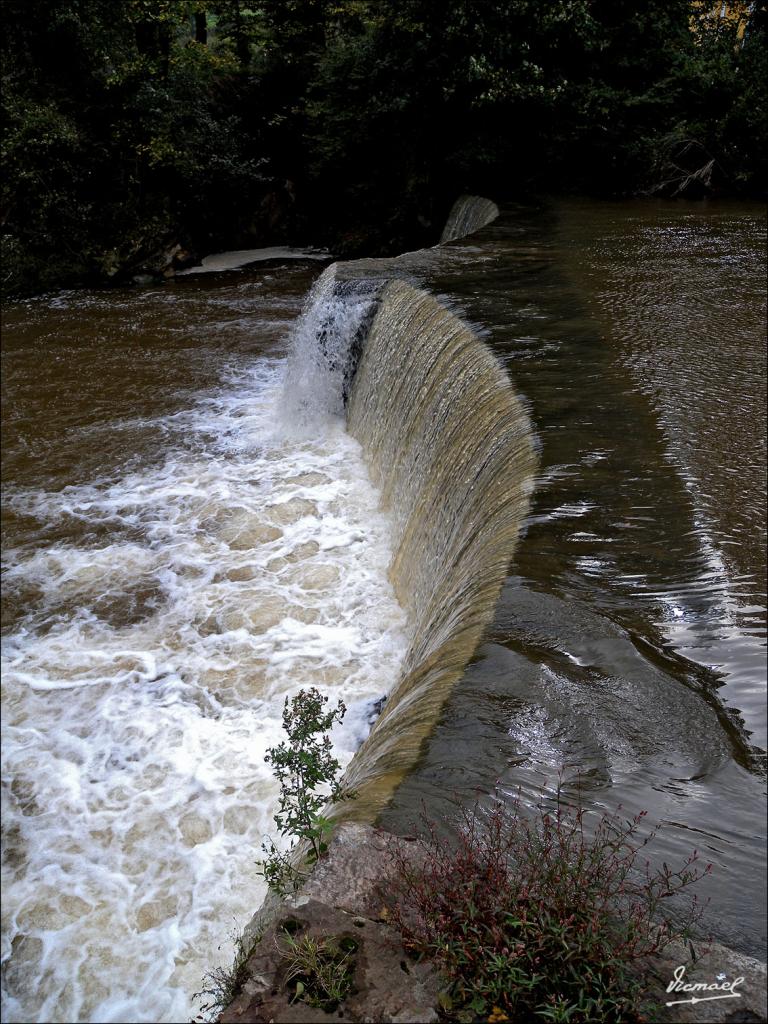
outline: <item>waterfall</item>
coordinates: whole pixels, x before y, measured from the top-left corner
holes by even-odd
[[[364,337],[371,322],[381,281],[365,279],[338,280],[338,263],[326,268],[314,284],[294,330],[283,392],[281,425],[286,435],[316,436],[327,418],[342,416]]]
[[[487,198],[470,195],[462,195],[455,201],[446,223],[440,240],[440,244],[469,235],[495,220],[499,215],[499,210],[496,204]]]
[[[337,815],[373,821],[418,758],[423,740],[429,735],[452,688],[472,656],[493,613],[527,509],[535,465],[534,443],[528,417],[507,375],[487,345],[463,320],[414,284],[420,263],[432,260],[433,249],[390,259],[366,259],[330,265],[316,282],[296,329],[284,393],[284,420],[311,436],[328,416],[339,418],[346,412],[348,431],[358,442],[393,529],[393,554],[388,574],[408,618],[410,640],[400,673],[372,730],[347,769],[344,783],[358,792],[358,800],[335,807]],[[458,237],[489,223],[499,212],[494,202],[467,195],[456,200],[442,240]]]
[[[350,391],[347,412],[349,432],[361,443],[373,482],[381,491],[383,505],[393,519],[394,539],[390,575],[398,597],[410,617],[411,638],[401,674],[371,732],[348,768],[345,782],[358,791],[358,800],[343,805],[343,815],[372,821],[417,759],[423,739],[429,734],[452,687],[472,655],[493,612],[528,504],[535,459],[529,420],[507,376],[487,345],[459,318],[426,293],[399,279],[379,286],[378,307],[364,343]]]

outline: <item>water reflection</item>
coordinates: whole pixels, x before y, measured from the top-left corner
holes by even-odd
[[[383,820],[393,827],[410,827],[424,800],[435,814],[500,785],[533,800],[562,773],[575,779],[589,807],[648,811],[651,819],[665,825],[654,846],[658,860],[683,856],[698,846],[716,866],[703,894],[712,898],[709,926],[724,942],[765,957],[764,893],[765,601],[765,481],[764,220],[758,207],[733,204],[720,208],[670,203],[601,204],[576,202],[545,211],[510,210],[464,249],[456,242],[426,282],[462,305],[470,318],[489,328],[491,341],[529,405],[542,445],[540,476],[528,525],[489,635],[460,683],[414,775],[404,783]]]

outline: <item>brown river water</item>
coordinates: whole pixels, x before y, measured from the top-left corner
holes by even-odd
[[[3,322],[4,570],[3,953],[7,1020],[175,1021],[190,1017],[203,971],[228,959],[227,932],[250,917],[264,889],[253,867],[276,797],[262,754],[279,737],[283,696],[311,683],[343,696],[351,710],[335,741],[346,763],[368,730],[372,706],[394,684],[410,629],[387,577],[392,531],[357,445],[337,415],[307,416],[286,369],[290,333],[320,266],[294,262],[176,280],[161,287],[63,292],[9,305]],[[391,829],[409,829],[423,802],[437,815],[499,788],[531,798],[561,778],[578,785],[587,807],[640,811],[661,827],[654,856],[673,861],[696,847],[715,870],[702,886],[712,933],[739,949],[765,958],[765,904],[766,480],[765,215],[756,205],[566,201],[537,210],[510,208],[480,233],[413,260],[412,277],[481,329],[526,404],[539,447],[536,486],[515,561],[485,639],[446,705],[418,763],[381,817]]]

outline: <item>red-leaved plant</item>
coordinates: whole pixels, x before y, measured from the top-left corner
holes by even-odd
[[[498,803],[488,812],[464,810],[455,845],[447,844],[427,821],[426,856],[414,859],[405,843],[396,853],[397,879],[390,900],[390,920],[401,929],[410,950],[435,960],[450,982],[450,1007],[462,1019],[505,1021],[625,1022],[642,1020],[637,965],[675,940],[687,938],[704,910],[693,895],[672,919],[666,909],[670,899],[711,871],[711,865],[700,869],[696,850],[677,871],[667,865],[655,870],[639,854],[656,833],[641,834],[645,812],[630,819],[604,813],[589,835],[585,829],[585,810],[564,805],[558,797],[556,808],[525,817],[519,803]]]

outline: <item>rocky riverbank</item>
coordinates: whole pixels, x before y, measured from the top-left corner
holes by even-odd
[[[447,1000],[447,984],[432,964],[415,961],[405,948],[399,932],[388,923],[384,895],[395,868],[394,847],[405,841],[368,825],[344,823],[338,827],[326,855],[297,894],[284,902],[270,895],[247,927],[245,940],[251,949],[241,974],[240,991],[217,1019],[223,1024],[241,1024],[339,1021],[390,1024],[416,1024],[441,1020]],[[675,944],[637,970],[638,976],[647,988],[647,998],[658,1005],[651,1020],[671,1024],[728,1024],[766,1021],[766,965],[714,943],[695,951]],[[306,1005],[291,983],[285,936],[322,942],[328,940],[349,951],[350,975],[349,993],[332,1012]],[[417,841],[408,843],[410,855],[418,859],[421,848]],[[671,993],[667,989],[678,977],[677,990]],[[715,988],[683,988],[692,985],[719,986]]]

